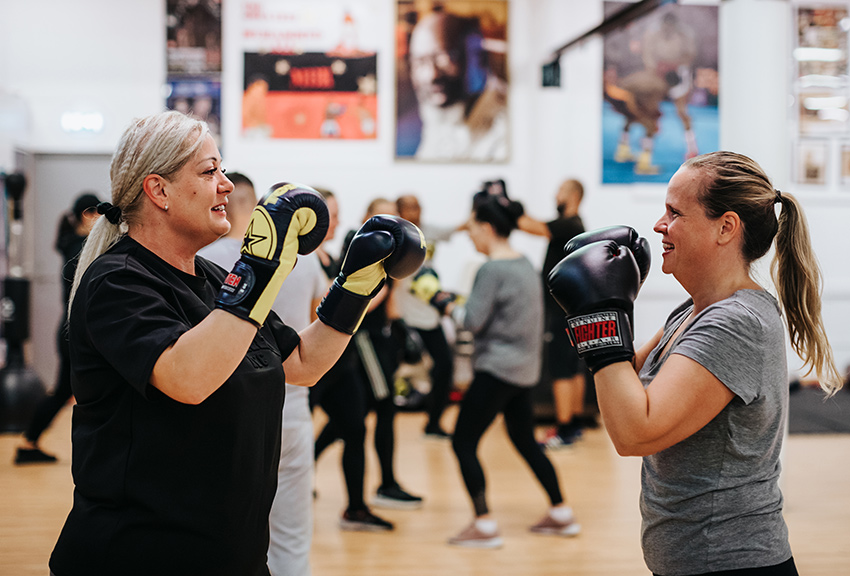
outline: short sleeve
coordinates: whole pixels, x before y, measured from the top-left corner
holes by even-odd
[[[263,327],[267,327],[271,332],[278,347],[282,360],[286,360],[300,343],[300,337],[296,331],[291,327],[285,324],[274,311],[271,311]]]
[[[679,354],[691,358],[707,369],[735,394],[748,404],[757,397],[764,367],[764,355],[762,349],[764,341],[764,325],[753,312],[738,302],[725,302],[706,309],[694,323],[684,332],[672,353]]]
[[[94,347],[117,373],[142,394],[147,396],[147,388],[153,368],[160,355],[191,327],[190,322],[173,307],[168,305],[167,299],[153,282],[146,282],[136,274],[126,270],[113,272],[102,277],[101,281],[86,292],[86,336]]]

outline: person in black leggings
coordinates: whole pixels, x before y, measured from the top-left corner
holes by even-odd
[[[486,499],[486,483],[483,469],[477,455],[480,439],[501,411],[511,441],[548,495],[550,507],[546,516],[531,528],[532,532],[570,536],[578,534],[580,527],[563,498],[555,469],[535,439],[532,406],[532,391],[540,374],[543,321],[543,296],[540,278],[528,259],[510,246],[508,238],[522,212],[522,206],[504,196],[489,196],[477,202],[467,231],[477,250],[489,258],[477,272],[467,303],[461,305],[450,295],[439,293],[428,301],[448,313],[459,327],[474,334],[473,380],[463,398],[452,441],[463,479],[472,502],[475,518],[471,525],[449,540],[449,544],[472,547],[493,548],[503,545],[496,522],[491,516]]]
[[[59,224],[55,248],[62,255],[63,261],[61,273],[63,304],[63,312],[56,335],[57,347],[59,355],[59,367],[56,384],[52,393],[39,402],[31,418],[24,435],[24,443],[16,451],[15,464],[46,463],[56,462],[56,457],[41,450],[38,443],[41,436],[72,396],[71,381],[71,370],[67,329],[67,307],[78,256],[93,225],[99,216],[95,207],[100,201],[94,193],[84,192],[77,197],[71,209],[62,215]]]
[[[373,502],[377,506],[401,509],[419,508],[422,504],[422,498],[408,493],[400,487],[395,477],[393,464],[395,439],[394,430],[395,407],[390,387],[398,365],[400,352],[397,342],[389,332],[392,303],[393,280],[388,277],[386,285],[373,301],[373,305],[340,360],[310,391],[311,406],[320,406],[328,417],[328,421],[317,437],[314,448],[316,461],[326,448],[340,438],[344,443],[342,463],[348,498],[348,506],[341,520],[341,528],[349,530],[392,530],[393,524],[373,514],[365,502],[364,497],[366,414],[371,410],[376,412],[374,442],[381,470],[381,482]],[[377,214],[394,212],[394,204],[379,199],[371,203],[364,220]],[[342,248],[344,254],[353,235],[353,230],[347,237]]]

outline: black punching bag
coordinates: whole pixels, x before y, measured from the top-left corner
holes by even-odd
[[[22,223],[22,206],[21,201],[26,184],[25,178],[20,174],[5,175],[5,188],[7,199],[12,201],[12,214],[7,257],[10,273],[3,281],[3,296],[0,302],[0,333],[6,344],[6,362],[0,373],[0,433],[24,432],[37,405],[46,395],[45,386],[34,371],[25,364],[23,344],[29,336],[30,310],[30,282],[21,276],[21,264],[19,260]]]

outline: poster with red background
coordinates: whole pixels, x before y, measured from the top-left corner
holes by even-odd
[[[375,15],[380,13],[375,0],[267,0],[247,3],[243,6],[241,36],[244,68],[243,79],[242,133],[248,138],[301,139],[375,139],[377,135],[377,47],[379,32]]]

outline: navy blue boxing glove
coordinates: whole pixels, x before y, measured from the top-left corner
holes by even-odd
[[[365,315],[371,300],[383,286],[388,275],[395,279],[405,278],[420,268],[424,260],[426,247],[424,237],[417,226],[397,216],[379,215],[367,220],[353,238],[344,259],[340,272],[316,311],[320,321],[343,333],[352,334],[356,331]]]
[[[329,214],[324,200],[320,194],[310,187],[292,183],[280,183],[271,187],[255,208],[243,239],[240,258],[226,278],[216,299],[216,307],[225,310],[258,326],[263,324],[284,281],[295,265],[298,254],[308,254],[317,248],[325,238],[329,222]]]

